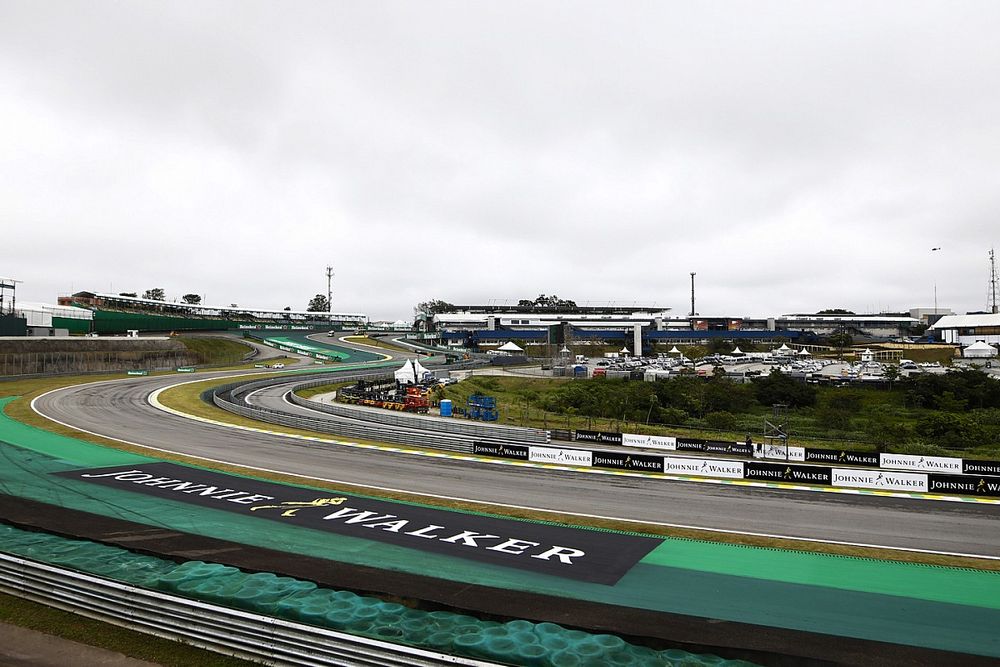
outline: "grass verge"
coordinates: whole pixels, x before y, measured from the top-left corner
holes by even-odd
[[[227,338],[203,336],[181,336],[176,338],[199,358],[199,364],[213,365],[222,364],[233,364],[242,362],[243,358],[254,349],[250,346],[237,340]]]
[[[355,343],[367,345],[393,351],[407,353],[411,353],[414,351],[399,345],[378,339],[365,336],[344,336],[345,340]]]

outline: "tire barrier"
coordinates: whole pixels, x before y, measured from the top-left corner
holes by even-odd
[[[281,665],[356,664],[381,665],[487,665],[512,664],[542,667],[625,665],[671,666],[675,665],[741,667],[752,663],[725,660],[713,655],[696,655],[675,649],[659,650],[631,644],[616,636],[572,630],[552,623],[482,621],[472,616],[448,611],[425,611],[347,591],[319,588],[315,583],[268,573],[246,573],[229,566],[192,560],[182,564],[105,545],[0,526],[0,590],[216,650]]]

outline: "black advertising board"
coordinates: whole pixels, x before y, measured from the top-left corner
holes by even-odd
[[[823,466],[814,466],[768,463],[756,461],[747,461],[744,466],[744,478],[749,479],[772,481],[809,483],[813,484],[832,485],[832,468]]]
[[[583,430],[576,430],[576,441],[600,442],[605,443],[622,444],[622,434],[615,432],[607,432]]]
[[[662,473],[664,469],[663,456],[656,456],[619,452],[606,452],[594,451],[592,455],[592,466],[615,469],[649,471]]]
[[[491,517],[322,490],[300,488],[162,462],[52,473],[65,479],[75,480],[260,519],[260,534],[267,534],[271,521],[438,554],[593,583],[613,585],[641,559],[663,542],[659,539]]]
[[[878,453],[862,452],[856,452],[844,450],[825,449],[815,448],[805,448],[805,460],[840,465],[847,464],[868,466],[876,468],[880,466],[880,457]]]
[[[748,456],[753,455],[752,446],[745,443],[730,441],[712,441],[710,440],[705,442],[703,451],[708,453],[727,454],[731,455]]]
[[[529,448],[525,446],[493,443],[473,442],[473,453],[477,455],[481,455],[528,461],[529,457]]]
[[[705,451],[705,441],[701,439],[683,438],[677,438],[676,445],[677,451],[693,451],[700,452]]]
[[[981,496],[1000,497],[1000,477],[993,477],[981,475],[958,475],[928,474],[928,491],[932,493],[943,493]]]
[[[1000,462],[996,461],[978,460],[963,459],[963,473],[973,475],[989,475],[1000,476]]]

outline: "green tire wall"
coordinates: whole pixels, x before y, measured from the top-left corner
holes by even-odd
[[[196,561],[182,563],[135,553],[120,548],[0,525],[0,548],[2,552],[126,583],[134,586],[166,592],[201,601],[367,637],[445,653],[512,664],[542,667],[627,665],[648,667],[715,665],[738,667],[752,663],[722,659],[713,655],[697,655],[674,649],[660,651],[628,643],[616,636],[571,630],[552,623],[483,621],[467,615],[445,611],[425,611],[372,597],[317,587],[315,583],[268,573],[248,574],[234,567]]]

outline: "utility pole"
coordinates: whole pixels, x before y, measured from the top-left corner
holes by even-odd
[[[993,249],[989,250],[990,268],[990,290],[991,311],[994,315],[998,313],[997,295],[998,287],[998,279],[995,258],[995,253]]]
[[[328,313],[332,313],[332,278],[334,274],[332,266],[326,266],[326,274],[328,286],[327,295],[328,299],[327,304]],[[330,314],[329,319],[331,326],[333,322],[332,314]]]
[[[691,309],[690,316],[693,317],[696,315],[695,304],[695,280],[696,272],[690,272],[691,282]]]
[[[938,313],[937,314],[938,307],[937,296],[936,273],[936,268],[933,274],[935,275],[933,288],[934,292],[934,312],[933,314],[936,320]],[[931,249],[931,253],[942,250],[939,247],[935,247]]]

